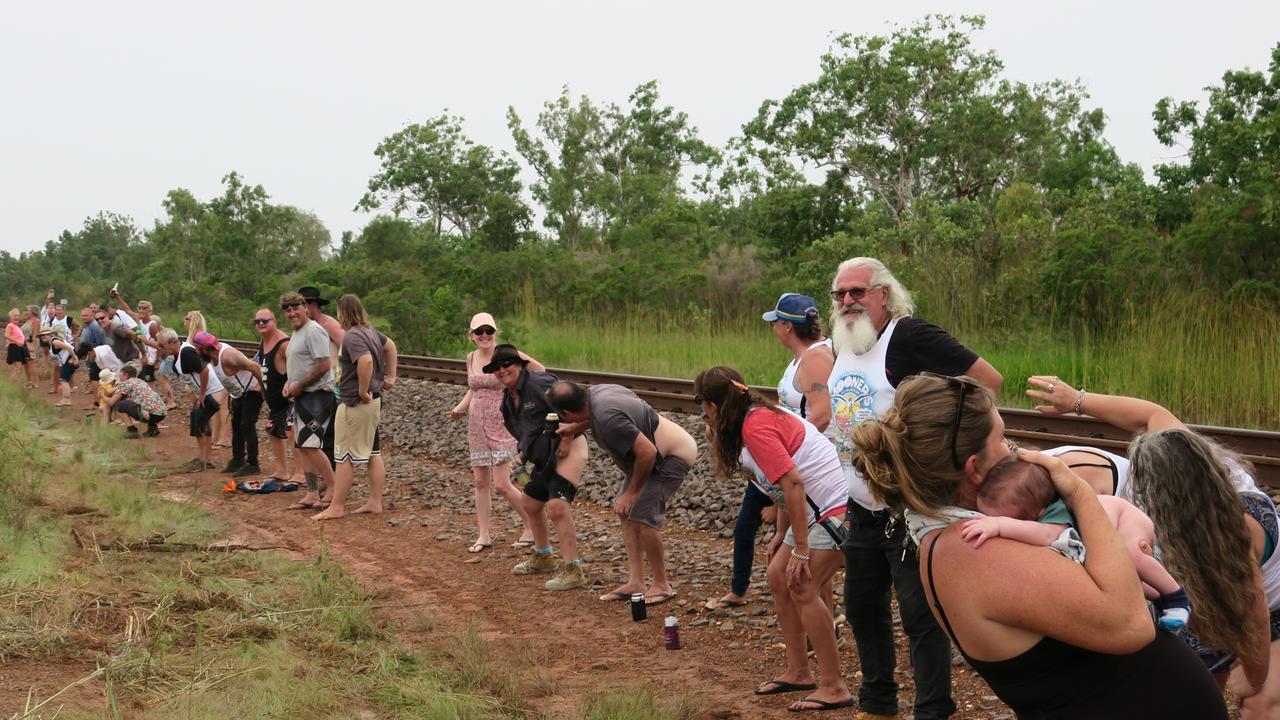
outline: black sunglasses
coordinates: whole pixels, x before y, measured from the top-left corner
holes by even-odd
[[[919,374],[922,376],[943,379],[950,383],[960,385],[960,390],[951,431],[951,438],[950,447],[953,466],[956,470],[963,469],[963,464],[959,457],[957,445],[960,426],[965,406],[965,398],[971,389],[976,390],[981,387],[976,381],[965,378],[946,375],[926,371]]]
[[[877,285],[869,287],[859,287],[843,289],[835,289],[830,292],[832,299],[838,302],[847,295],[852,300],[860,300],[870,291],[881,287]]]
[[[255,325],[266,325],[273,321],[271,318],[255,318],[254,321]]]
[[[481,325],[471,331],[474,336],[491,336],[495,334],[497,330],[493,327],[488,325]]]
[[[284,303],[280,306],[283,310],[287,310],[296,308],[301,307],[304,303],[294,301],[296,302]]]

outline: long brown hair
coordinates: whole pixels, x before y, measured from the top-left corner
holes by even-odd
[[[1130,470],[1129,492],[1135,503],[1144,509],[1153,521],[1164,565],[1185,587],[1194,609],[1188,628],[1207,645],[1239,655],[1260,656],[1270,638],[1251,632],[1254,597],[1252,591],[1257,566],[1252,553],[1250,535],[1243,519],[1244,504],[1231,477],[1233,470],[1250,471],[1247,461],[1195,432],[1181,428],[1171,428],[1136,437],[1129,448]]]
[[[898,388],[894,407],[881,420],[863,422],[854,428],[852,462],[877,500],[896,509],[908,508],[928,516],[936,516],[938,508],[952,504],[965,478],[963,467],[956,469],[952,453],[953,427],[956,453],[961,462],[982,450],[993,428],[992,415],[994,400],[989,391],[970,379],[920,375],[907,378]],[[956,409],[962,390],[964,394],[964,407],[956,427]],[[962,388],[961,382],[971,383],[969,389]]]
[[[714,433],[710,439],[717,473],[723,477],[730,477],[741,469],[741,453],[743,445],[742,427],[748,412],[754,407],[763,407],[776,412],[785,412],[774,403],[746,386],[740,373],[731,367],[716,366],[700,372],[694,383],[695,396],[716,406],[716,417],[707,423]]]

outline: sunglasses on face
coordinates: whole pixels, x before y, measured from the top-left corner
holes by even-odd
[[[503,369],[509,368],[514,365],[521,362],[520,360],[513,358],[503,360],[499,363],[499,367]]]
[[[255,318],[254,321],[255,325],[264,326],[272,322],[272,318]]]
[[[960,387],[953,423],[952,422],[950,448],[953,467],[957,470],[963,469],[963,464],[960,459],[957,446],[959,429],[965,406],[965,398],[970,391],[978,392],[980,387],[978,383],[969,379],[927,372],[919,373],[923,376],[942,379],[949,383]]]
[[[295,309],[303,306],[303,303],[299,302],[292,302],[288,303],[281,304],[281,308],[286,311],[291,309]]]
[[[869,287],[858,287],[832,290],[830,294],[834,301],[840,302],[846,295],[851,300],[860,300],[870,291],[878,288],[881,286],[873,286]]]
[[[471,331],[474,336],[491,336],[495,334],[496,330],[493,326],[483,325],[476,328]]]

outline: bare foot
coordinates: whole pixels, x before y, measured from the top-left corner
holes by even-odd
[[[310,518],[314,521],[321,521],[341,518],[345,516],[346,514],[345,510],[340,507],[331,505],[330,507]]]
[[[374,505],[371,503],[367,503],[352,511],[352,514],[380,514],[384,511],[380,504]]]

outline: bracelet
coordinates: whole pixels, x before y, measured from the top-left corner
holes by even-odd
[[[793,551],[791,555],[792,558],[807,562],[811,559],[811,556],[801,555]]]
[[[1075,402],[1074,413],[1078,416],[1083,415],[1082,410],[1082,405],[1086,390],[1082,387],[1079,391]]]

